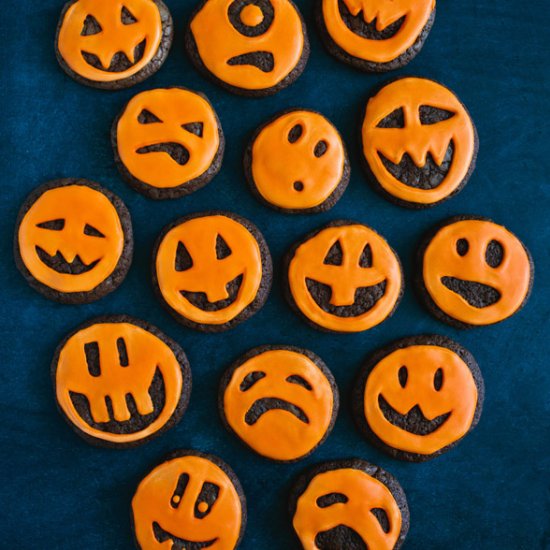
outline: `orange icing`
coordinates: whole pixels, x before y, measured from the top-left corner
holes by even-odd
[[[384,239],[369,227],[358,224],[328,227],[298,246],[289,266],[288,277],[291,294],[297,306],[305,316],[318,325],[327,329],[340,332],[357,332],[367,330],[382,322],[393,310],[399,298],[402,285],[402,276],[399,262],[395,254]],[[331,314],[319,307],[309,292],[306,282],[307,277],[331,287],[332,293],[330,304],[336,306],[348,306],[354,303],[356,290],[361,287],[369,287],[386,281],[385,293],[371,309],[362,314],[352,317],[343,317]],[[327,265],[323,263],[330,249],[338,240],[343,251],[343,265]],[[373,267],[365,268],[360,267],[359,262],[362,253],[367,243],[372,249]]]
[[[381,31],[404,16],[405,20],[398,32],[391,38],[381,40],[369,39],[353,32],[346,24],[342,18],[339,7],[339,0],[322,0],[322,13],[325,27],[332,40],[343,50],[354,57],[376,63],[388,63],[399,57],[415,44],[435,7],[435,0],[342,0],[352,15],[357,16],[362,10],[364,20],[369,23],[377,18],[377,30]]]
[[[261,196],[267,201],[282,208],[295,209],[306,209],[315,207],[321,204],[331,195],[342,179],[346,156],[342,139],[332,124],[323,116],[312,111],[299,110],[284,114],[263,128],[254,141],[252,148],[252,174],[255,185]],[[298,124],[302,129],[302,135],[293,143],[289,142],[289,133]],[[319,157],[314,156],[315,148],[321,141],[327,145],[326,153]],[[296,190],[293,184],[297,181],[303,183],[303,188]]]
[[[190,26],[200,57],[207,69],[223,82],[242,89],[259,90],[274,87],[292,72],[301,59],[305,40],[300,16],[293,4],[287,0],[268,0],[274,11],[274,18],[266,32],[258,36],[249,37],[242,34],[232,25],[228,13],[229,8],[234,0],[207,0],[192,20]],[[268,52],[274,56],[274,69],[266,73],[252,65],[229,65],[228,61],[233,57],[257,52]],[[241,21],[248,25],[259,21],[257,10],[251,11],[252,5],[241,12]]]
[[[472,325],[485,325],[499,322],[514,314],[527,297],[530,288],[531,268],[528,254],[519,239],[504,227],[489,221],[477,220],[465,220],[456,222],[441,228],[433,238],[424,252],[423,265],[423,278],[426,289],[432,299],[439,308],[448,315],[462,322]],[[500,292],[501,296],[497,302],[484,308],[477,308],[469,304],[463,297],[444,286],[440,279],[446,276],[488,285]],[[487,264],[485,258],[487,246],[494,239],[504,248],[503,262],[495,269]],[[460,239],[467,239],[470,248],[465,256],[459,256],[456,243]]]
[[[126,107],[117,124],[117,147],[120,158],[132,176],[149,185],[159,188],[169,188],[178,186],[197,178],[206,172],[214,160],[220,144],[218,122],[214,110],[208,101],[197,93],[178,88],[145,91],[133,97]],[[139,148],[164,143],[180,143],[189,153],[189,160],[183,166],[177,163],[168,153],[160,152],[136,153]],[[144,109],[162,121],[145,124],[139,123],[138,118]],[[202,136],[185,129],[184,124],[202,123]]]
[[[109,82],[120,80],[133,76],[145,67],[156,55],[162,39],[162,22],[158,8],[152,0],[77,0],[65,13],[60,28],[57,43],[58,50],[65,63],[77,74],[92,81]],[[125,71],[111,72],[93,67],[82,57],[82,51],[96,55],[104,68],[108,68],[116,52],[124,52],[130,61],[134,62],[134,50],[143,40],[147,40],[142,58]],[[85,21],[89,14],[93,16],[102,28],[100,32],[86,36],[81,35]],[[129,10],[137,22],[130,24],[123,24],[121,15],[123,7]]]
[[[363,153],[372,172],[383,189],[395,197],[409,202],[428,205],[440,201],[457,189],[467,175],[475,152],[475,132],[470,116],[458,99],[449,89],[431,80],[410,77],[397,80],[387,85],[368,101],[362,128]],[[432,189],[424,189],[412,187],[398,180],[386,169],[379,155],[381,153],[392,162],[399,163],[407,152],[418,167],[425,166],[427,154],[431,153],[436,163],[441,164],[452,140],[454,147],[454,155],[450,169],[440,185]],[[436,124],[422,125],[419,116],[419,108],[424,105],[451,111],[455,115]],[[376,125],[398,108],[403,108],[405,124],[405,128],[380,128]]]
[[[18,243],[22,260],[26,268],[36,280],[49,287],[63,293],[88,292],[94,289],[112,274],[118,263],[124,248],[124,233],[116,208],[104,194],[85,185],[74,184],[47,190],[37,199],[24,216],[18,229]],[[78,255],[86,265],[99,260],[91,270],[80,274],[61,273],[45,265],[36,252],[38,246],[51,256],[61,253],[66,261],[70,263]],[[55,220],[64,220],[63,230],[55,230],[38,227],[38,225]],[[86,225],[91,225],[105,236],[103,237],[84,234]]]
[[[257,26],[263,21],[264,17],[261,8],[257,6],[252,4],[248,4],[243,8],[240,16],[241,20],[245,25],[250,26]]]
[[[400,535],[402,522],[401,512],[390,490],[382,483],[361,470],[349,468],[343,468],[317,474],[311,481],[302,495],[298,498],[296,510],[293,520],[293,526],[305,550],[316,550],[315,538],[318,533],[343,525],[355,530],[370,549],[393,549]],[[323,509],[318,506],[316,499],[332,493],[341,493],[349,499],[347,503],[336,503]],[[371,509],[381,508],[386,512],[390,526],[389,532],[385,533]]]
[[[331,423],[333,413],[334,399],[333,391],[329,381],[319,367],[308,357],[298,352],[282,349],[266,351],[249,359],[235,370],[225,390],[223,399],[224,413],[228,423],[238,436],[257,452],[262,455],[276,460],[295,460],[307,454],[320,443]],[[263,398],[274,398],[286,401],[300,408],[308,418],[309,423],[304,423],[288,410],[272,409],[262,415],[256,423],[250,425],[245,422],[245,416],[256,401]],[[239,388],[246,376],[254,372],[261,372],[266,375],[244,392]],[[301,377],[312,387],[311,391],[298,384],[289,382],[288,377],[297,375]]]
[[[171,229],[163,238],[158,248],[155,264],[159,288],[165,301],[179,314],[196,323],[201,324],[222,325],[232,320],[255,300],[262,278],[262,259],[259,245],[252,233],[239,222],[224,215],[211,215],[190,219]],[[204,292],[211,303],[229,298],[226,285],[240,275],[244,276],[235,301],[226,307],[215,311],[205,311],[193,305],[179,291]],[[175,259],[179,241],[185,245],[193,261],[193,266],[188,270],[179,272],[175,270]],[[216,241],[220,234],[231,250],[231,255],[218,261],[216,254]]]
[[[425,455],[433,454],[458,440],[468,432],[473,421],[478,399],[478,393],[474,378],[466,363],[454,352],[448,348],[430,345],[416,345],[394,351],[379,361],[367,378],[364,395],[364,411],[367,422],[372,430],[383,442],[392,447],[403,451]],[[425,435],[417,435],[404,430],[394,425],[385,418],[380,408],[378,399],[380,395],[400,414],[405,415],[417,404],[426,418],[430,420],[444,414],[451,413],[446,421],[433,432]],[[404,388],[399,384],[398,372],[404,365],[407,369],[408,377]],[[442,386],[438,392],[434,387],[434,377],[439,368],[443,371]]]
[[[129,323],[114,323],[107,322],[92,325],[79,331],[67,340],[59,355],[55,379],[57,401],[68,419],[81,431],[90,436],[109,442],[123,444],[138,441],[155,433],[169,421],[179,403],[183,382],[181,367],[171,348],[155,335],[136,325]],[[161,414],[144,429],[134,433],[111,433],[92,427],[79,415],[72,402],[70,393],[75,392],[85,395],[88,399],[93,420],[98,423],[111,420],[126,421],[132,418],[126,402],[126,394],[132,394],[138,413],[144,416],[153,412],[153,404],[148,392],[157,368],[162,375],[165,389],[165,402]],[[94,342],[99,345],[100,376],[92,376],[89,371],[85,351],[85,345]],[[117,345],[118,338],[124,339],[128,357],[128,366],[121,366]],[[109,417],[106,401],[107,396],[112,401],[113,419]]]
[[[140,483],[132,500],[133,523],[138,544],[143,550],[172,548],[172,541],[158,542],[153,530],[153,522],[158,523],[164,531],[178,538],[197,543],[215,540],[208,548],[215,550],[232,550],[236,547],[240,534],[243,513],[240,498],[235,487],[225,472],[218,466],[206,458],[198,456],[188,455],[171,459],[152,470]],[[201,519],[194,516],[195,505],[204,514],[204,504],[198,500],[204,482],[216,485],[219,489],[218,497],[210,507],[210,512]],[[187,474],[189,479],[184,491],[180,498],[173,499],[181,474]]]

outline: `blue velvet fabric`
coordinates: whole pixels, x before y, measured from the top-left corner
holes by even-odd
[[[175,21],[175,41],[167,62],[155,76],[132,89],[116,92],[94,90],[75,83],[57,66],[52,43],[63,0],[3,0],[0,15],[1,35],[4,42],[1,69],[2,132],[0,158],[3,197],[0,203],[2,321],[0,380],[0,548],[22,548],[110,550],[132,548],[129,509],[131,495],[142,476],[172,449],[191,448],[218,454],[237,471],[249,502],[249,519],[242,549],[297,548],[287,513],[287,496],[293,479],[300,471],[322,460],[357,456],[375,462],[397,476],[408,495],[412,524],[405,548],[412,550],[441,549],[541,549],[550,547],[549,462],[550,420],[548,347],[550,307],[549,143],[550,43],[547,1],[468,0],[440,2],[435,25],[422,53],[405,69],[383,76],[364,74],[333,60],[322,48],[312,17],[313,0],[298,0],[308,26],[313,53],[303,75],[293,86],[272,97],[257,100],[234,97],[198,75],[183,52],[183,27],[196,1],[167,0]],[[193,393],[188,411],[179,426],[142,447],[120,451],[94,448],[75,436],[56,410],[50,377],[50,361],[56,345],[69,330],[95,315],[125,312],[156,324],[185,348],[193,370]],[[354,427],[348,401],[354,377],[366,355],[397,337],[429,332],[451,336],[472,351],[486,380],[486,404],[479,426],[452,452],[426,464],[410,464],[392,460],[363,440]],[[455,198],[435,208],[417,212],[395,207],[370,190],[360,166],[357,126],[369,90],[392,76],[413,74],[434,78],[454,89],[469,109],[479,129],[480,149],[477,169],[467,187]],[[135,258],[127,279],[117,291],[93,305],[73,306],[54,304],[30,289],[16,270],[12,257],[13,226],[20,203],[34,187],[50,179],[69,176],[94,179],[120,195],[131,210],[135,233]],[[153,293],[149,276],[152,244],[162,227],[182,214],[223,208],[250,218],[264,232],[275,261],[275,284],[267,304],[253,319],[220,335],[204,335],[183,328],[162,310]],[[251,453],[223,428],[218,418],[216,398],[219,376],[227,365],[250,347],[270,342],[308,347],[321,356],[335,373],[343,404],[332,436],[311,458],[289,466],[274,464]],[[281,295],[281,257],[292,243],[306,233],[338,217],[355,219],[373,226],[387,238],[403,260],[407,283],[406,294],[394,317],[369,332],[351,335],[325,335],[305,325],[287,306]],[[436,321],[419,302],[412,289],[412,258],[420,236],[433,224],[449,216],[466,213],[488,216],[514,230],[532,251],[537,269],[532,297],[523,311],[500,325],[460,332]],[[110,124],[125,102],[138,91],[165,85],[182,85],[205,92],[217,110],[228,142],[222,171],[208,187],[180,200],[155,203],[125,186],[115,167],[109,137]],[[341,201],[330,212],[312,216],[286,216],[261,206],[247,190],[240,161],[250,133],[265,119],[292,105],[320,110],[338,126],[350,148],[352,180]]]

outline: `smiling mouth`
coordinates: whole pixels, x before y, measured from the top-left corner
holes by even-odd
[[[355,34],[364,38],[372,40],[387,40],[393,38],[401,29],[407,16],[402,17],[393,23],[381,30],[377,30],[377,18],[375,18],[369,23],[366,22],[362,11],[355,16],[353,16],[343,0],[339,0],[339,9],[342,19],[348,28]]]
[[[439,166],[430,152],[426,157],[426,164],[422,167],[418,167],[407,152],[405,153],[399,163],[394,163],[388,159],[380,152],[377,152],[386,170],[395,178],[406,185],[410,187],[426,190],[435,189],[443,182],[450,170],[454,156],[454,142],[451,140],[442,163]]]
[[[309,278],[306,278],[306,284],[309,292],[317,305],[324,311],[333,315],[341,317],[357,317],[367,312],[374,307],[379,300],[384,296],[386,288],[386,281],[370,286],[357,288],[355,294],[355,300],[352,305],[340,306],[335,306],[330,303],[332,292],[331,287]]]
[[[231,66],[242,65],[250,65],[255,67],[264,73],[268,73],[273,71],[275,63],[273,54],[271,52],[263,51],[254,52],[238,55],[231,58],[226,63]]]
[[[207,299],[206,293],[202,292],[193,292],[182,290],[180,290],[180,294],[194,306],[204,311],[216,311],[227,308],[236,301],[243,279],[243,275],[241,274],[234,279],[227,283],[226,288],[228,294],[228,298],[212,302]]]
[[[145,154],[157,152],[162,152],[167,154],[177,163],[181,166],[183,166],[188,163],[190,156],[188,149],[179,143],[173,142],[162,142],[164,143],[155,144],[142,147],[136,150],[136,154]]]
[[[164,530],[157,522],[153,522],[153,530],[155,538],[160,544],[169,540],[172,541],[172,545],[171,550],[198,550],[212,546],[218,539],[216,538],[206,541],[200,542],[190,541],[176,536]]]
[[[460,296],[468,302],[468,304],[475,308],[482,309],[493,305],[499,301],[501,297],[501,293],[491,286],[472,281],[465,280],[458,278],[445,276],[441,278],[442,284],[447,288]]]
[[[415,405],[406,415],[402,415],[391,406],[382,395],[379,395],[378,400],[379,407],[387,421],[393,425],[403,430],[413,434],[422,436],[431,434],[441,427],[447,420],[450,416],[451,412],[440,415],[431,420],[427,419],[422,412],[419,405]]]
[[[36,246],[36,251],[40,260],[48,267],[59,273],[66,274],[79,275],[90,271],[99,263],[100,259],[95,260],[89,264],[85,264],[77,254],[72,262],[68,262],[59,250],[54,256],[48,254],[45,250],[38,246]]]
[[[105,68],[96,54],[84,51],[81,52],[83,58],[89,65],[99,70],[115,73],[119,72],[123,72],[131,68],[142,59],[145,51],[146,39],[145,39],[134,48],[134,63],[132,63],[125,53],[120,51],[114,54],[111,60],[109,67]]]
[[[274,398],[262,398],[255,401],[251,407],[247,412],[245,416],[245,422],[249,425],[253,425],[266,413],[271,410],[283,410],[291,413],[304,423],[308,424],[309,420],[304,411],[299,407],[285,400]]]

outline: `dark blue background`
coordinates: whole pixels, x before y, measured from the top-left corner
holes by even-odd
[[[356,132],[362,106],[371,88],[389,77],[364,74],[337,62],[322,49],[312,18],[313,0],[298,1],[308,25],[313,52],[304,74],[294,85],[275,96],[259,101],[234,97],[199,76],[183,53],[183,26],[196,1],[167,0],[176,24],[175,42],[167,62],[157,75],[133,89],[111,92],[88,89],[69,79],[56,64],[52,40],[63,0],[3,0],[0,17],[3,46],[1,72],[2,135],[0,157],[2,192],[0,223],[1,246],[2,334],[0,345],[0,548],[41,548],[124,549],[132,546],[129,518],[130,496],[142,476],[168,452],[177,448],[193,448],[218,454],[237,471],[249,502],[249,519],[243,549],[290,549],[296,546],[286,512],[287,493],[297,473],[319,460],[359,456],[379,464],[397,476],[407,493],[411,510],[411,526],[406,549],[537,549],[550,547],[549,460],[550,369],[548,361],[550,302],[549,298],[550,48],[548,1],[466,0],[440,2],[436,23],[423,51],[409,67],[395,74],[417,74],[439,80],[455,90],[472,114],[481,136],[478,167],[463,193],[443,205],[418,213],[393,206],[371,191],[361,170]],[[461,333],[438,322],[421,307],[410,285],[395,316],[370,332],[353,335],[325,335],[308,327],[290,311],[281,296],[279,261],[294,240],[330,220],[344,217],[360,220],[379,230],[398,251],[410,282],[412,257],[420,235],[437,221],[462,212],[488,216],[514,230],[532,251],[537,267],[533,297],[522,312],[500,325]],[[95,449],[75,436],[56,411],[48,367],[56,344],[72,328],[91,317],[108,313],[126,313],[151,321],[181,343],[188,354],[194,375],[192,399],[187,413],[179,426],[139,449],[120,451]],[[457,449],[434,461],[418,465],[394,461],[364,442],[355,430],[348,405],[353,376],[368,353],[397,337],[432,331],[454,337],[474,353],[485,376],[487,398],[480,425]],[[12,228],[20,203],[34,187],[52,178],[71,176],[96,180],[121,195],[130,209],[134,221],[136,255],[128,277],[119,290],[92,306],[55,305],[28,288],[12,261]],[[232,210],[253,220],[265,234],[275,261],[275,284],[267,305],[252,319],[228,333],[206,336],[182,328],[162,310],[153,294],[149,278],[151,248],[160,228],[180,215],[212,208]],[[273,464],[248,451],[222,428],[216,409],[217,382],[223,369],[249,347],[267,343],[286,343],[310,348],[324,359],[336,376],[344,402],[333,434],[311,458],[291,466]],[[125,102],[142,89],[178,84],[205,92],[216,108],[226,134],[227,148],[222,171],[208,187],[182,200],[158,203],[147,200],[122,183],[115,166],[109,139],[110,124]],[[240,158],[251,131],[261,122],[290,105],[314,108],[328,116],[342,132],[351,152],[352,180],[341,201],[330,212],[313,216],[284,216],[259,205],[246,188]]]

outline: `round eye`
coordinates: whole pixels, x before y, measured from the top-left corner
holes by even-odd
[[[294,143],[302,136],[303,132],[303,128],[301,124],[296,124],[296,125],[292,127],[288,134],[288,140],[290,143]]]
[[[485,258],[487,263],[490,267],[495,268],[499,266],[502,262],[504,257],[504,250],[502,245],[496,240],[492,240],[488,245],[486,251]]]
[[[403,366],[399,369],[398,374],[398,379],[400,384],[402,388],[405,388],[408,378],[408,370],[406,366]]]
[[[434,388],[436,391],[440,391],[442,387],[443,383],[443,372],[442,368],[438,368],[434,375]]]
[[[314,151],[314,156],[318,158],[322,156],[327,152],[328,148],[328,144],[324,140],[320,140],[316,145]]]
[[[457,251],[460,256],[464,256],[468,253],[469,249],[469,244],[467,240],[463,238],[462,238],[457,241],[456,246]]]

